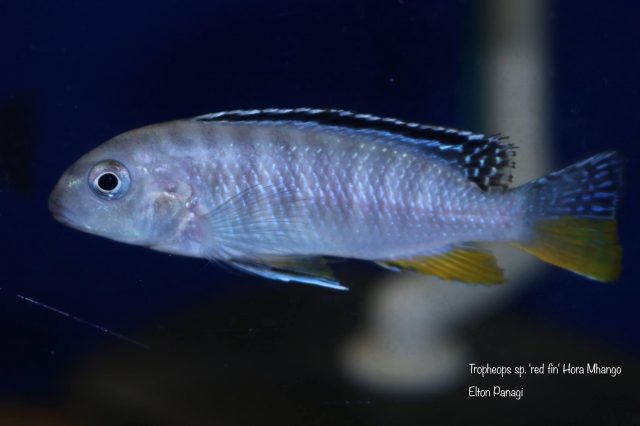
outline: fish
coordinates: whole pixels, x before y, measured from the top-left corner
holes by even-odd
[[[348,288],[335,277],[334,263],[348,258],[368,261],[394,271],[410,270],[452,281],[473,284],[499,284],[506,281],[505,273],[485,243],[507,243],[557,266],[597,281],[614,282],[622,271],[622,254],[615,215],[622,183],[623,160],[616,151],[601,153],[518,187],[510,188],[517,149],[504,136],[476,133],[335,109],[293,108],[224,111],[147,126],[120,134],[83,155],[64,172],[49,197],[49,208],[56,220],[80,231],[168,253],[206,259],[268,279],[317,285],[342,290]]]

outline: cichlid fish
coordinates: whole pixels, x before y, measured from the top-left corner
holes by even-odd
[[[126,243],[135,244],[170,253],[222,261],[241,270],[277,280],[301,282],[343,289],[329,266],[333,258],[352,258],[372,261],[394,270],[408,269],[460,282],[492,284],[506,280],[493,255],[477,243],[507,242],[550,263],[599,281],[613,281],[620,275],[622,254],[614,215],[621,183],[621,160],[615,152],[600,154],[517,188],[508,189],[516,151],[504,138],[337,110],[299,108],[228,111],[148,126],[121,134],[81,157],[60,179],[50,197],[49,206],[56,219],[76,229]]]

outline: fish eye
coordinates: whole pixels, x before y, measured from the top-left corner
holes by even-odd
[[[89,174],[88,178],[88,182],[94,193],[103,198],[110,199],[116,199],[121,197],[127,193],[130,185],[130,177],[129,172],[123,164],[114,160],[105,160],[94,165]]]

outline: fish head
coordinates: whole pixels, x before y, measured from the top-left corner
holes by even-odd
[[[191,189],[183,171],[173,163],[168,153],[163,152],[161,141],[154,140],[153,132],[142,128],[116,137],[87,153],[70,166],[61,177],[49,197],[49,208],[55,218],[64,224],[81,231],[126,243],[154,247],[165,244],[173,238],[184,219],[185,209],[191,197]]]

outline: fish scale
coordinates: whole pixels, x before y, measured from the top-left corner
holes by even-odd
[[[341,138],[334,129],[318,128],[296,128],[295,124],[289,124],[288,132],[300,137],[288,139],[289,149],[263,152],[257,147],[246,148],[250,152],[261,152],[230,174],[241,180],[250,177],[246,184],[293,188],[303,193],[313,193],[313,201],[308,204],[310,220],[307,225],[315,230],[316,241],[305,247],[311,238],[300,237],[297,242],[298,228],[292,228],[288,237],[301,255],[318,254],[343,257],[347,255],[378,259],[401,255],[416,255],[420,253],[403,253],[403,247],[412,239],[420,240],[411,243],[414,251],[419,244],[423,253],[431,246],[440,246],[443,242],[438,240],[439,227],[447,227],[447,238],[480,239],[480,233],[457,235],[464,227],[452,228],[458,221],[455,216],[465,213],[455,202],[457,195],[447,196],[450,192],[475,192],[478,199],[484,198],[498,202],[496,196],[481,191],[463,178],[451,179],[449,175],[459,173],[445,162],[434,159],[429,162],[421,161],[421,154],[413,147],[397,146],[395,152],[383,152],[380,147],[390,142],[368,138],[365,144],[358,140]],[[402,201],[400,209],[408,209],[412,201],[414,208],[406,213],[407,220],[398,228],[390,228],[387,218],[395,213],[388,207],[394,196],[399,196]],[[347,211],[336,192],[345,184],[334,170],[355,170],[342,178],[358,183],[353,194],[345,194],[353,208]],[[248,134],[248,138],[256,144],[263,143],[262,139],[277,140],[283,126],[266,125],[255,131],[261,136]],[[431,220],[420,212],[437,211],[438,205],[446,213],[420,236],[414,233]],[[359,235],[368,235],[368,240],[356,240],[346,237],[348,233],[343,224],[362,229]],[[269,170],[268,164],[282,164],[275,174],[259,178],[254,170]],[[237,123],[221,126],[220,130],[245,135],[244,131],[237,129],[248,124]],[[426,205],[424,194],[428,191],[437,201],[435,206]],[[348,152],[360,151],[357,165],[352,164]],[[402,181],[397,180],[401,170],[411,170],[411,174]],[[300,164],[300,171],[295,175],[289,164]],[[304,146],[313,143],[312,149],[305,151]],[[232,194],[220,194],[220,198],[227,198]],[[278,198],[272,198],[271,203],[279,203]],[[255,233],[255,239],[264,237]],[[304,181],[308,182],[309,188],[305,188]],[[227,135],[226,139],[239,137]],[[427,191],[431,187],[440,189]],[[262,256],[271,253],[258,253]],[[326,235],[333,236],[330,241]],[[388,182],[383,184],[382,177]],[[269,136],[269,130],[275,133]]]

